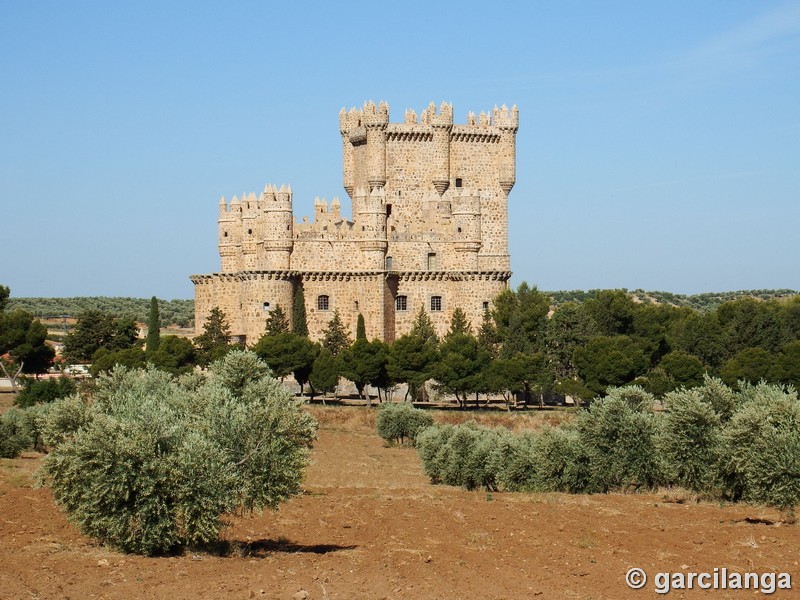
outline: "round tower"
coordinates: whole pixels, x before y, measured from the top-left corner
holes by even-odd
[[[478,270],[478,253],[481,247],[481,215],[480,198],[476,190],[465,189],[459,191],[455,190],[452,197],[452,209],[454,233],[454,248],[457,254],[459,266],[463,270]]]
[[[218,229],[219,235],[218,247],[221,260],[221,272],[232,272],[236,270],[235,258],[237,250],[233,237],[234,221],[235,221],[233,212],[228,210],[227,204],[225,198],[221,197],[219,203]]]
[[[516,134],[518,130],[519,118],[518,108],[515,104],[510,110],[504,105],[499,109],[495,106],[493,113],[493,124],[500,129],[499,168],[499,183],[507,197],[515,182],[516,146]]]
[[[356,223],[357,233],[361,239],[358,243],[363,255],[363,262],[366,270],[384,270],[385,256],[388,246],[386,227],[386,201],[384,188],[380,187],[368,192],[362,188],[356,190],[356,196],[358,200],[359,211]]]
[[[440,196],[448,189],[450,181],[450,140],[453,124],[453,114],[452,105],[442,102],[439,114],[435,114],[435,106],[432,102],[428,109],[430,122],[433,132],[433,155],[432,159],[433,173],[433,184]]]
[[[389,108],[387,103],[381,102],[377,108],[371,100],[364,107],[362,120],[366,131],[367,169],[367,182],[371,190],[385,186],[386,182],[386,130],[389,120]]]
[[[276,190],[275,186],[267,185],[264,190],[260,205],[264,215],[263,236],[263,270],[286,270],[290,269],[293,239],[292,191],[290,186],[281,185],[280,189]]]

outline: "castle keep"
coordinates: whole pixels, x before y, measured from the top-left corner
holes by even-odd
[[[267,185],[259,197],[252,193],[219,202],[219,245],[221,272],[190,277],[195,286],[196,329],[200,332],[211,309],[219,306],[226,314],[233,335],[250,345],[263,335],[269,311],[279,304],[290,317],[296,288],[303,287],[310,338],[318,341],[336,309],[354,337],[358,313],[364,314],[368,338],[390,341],[408,332],[420,307],[425,308],[440,334],[446,333],[454,308],[461,307],[476,330],[495,296],[507,287],[511,273],[508,249],[508,195],[515,182],[515,140],[518,127],[518,108],[495,108],[491,113],[469,114],[466,124],[454,124],[452,105],[443,102],[438,111],[432,102],[419,116],[407,109],[403,123],[389,123],[389,105],[367,102],[362,110],[340,111],[339,119],[343,153],[343,183],[352,203],[352,221],[342,217],[338,198],[314,200],[314,220],[294,220],[292,187]]]

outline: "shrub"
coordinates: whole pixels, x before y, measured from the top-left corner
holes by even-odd
[[[499,434],[498,439],[492,452],[488,459],[488,467],[494,474],[495,481],[500,488],[506,491],[533,491],[536,487],[536,464],[537,458],[533,449],[534,436],[530,434],[514,435],[507,431]]]
[[[707,491],[714,481],[715,475],[715,465],[720,449],[720,416],[706,399],[702,389],[696,388],[689,390],[684,389],[667,394],[664,399],[667,411],[662,420],[662,427],[659,433],[658,444],[659,451],[664,460],[669,481],[691,490],[700,492]]]
[[[590,460],[577,431],[572,428],[563,427],[555,428],[551,427],[543,430],[531,439],[531,455],[536,458],[534,475],[531,480],[534,485],[532,489],[543,492],[560,492],[581,493],[590,489]]]
[[[24,379],[23,388],[17,396],[15,402],[19,407],[26,408],[35,404],[42,403],[48,403],[60,398],[66,397],[76,392],[76,385],[72,379],[65,377],[45,379],[38,380],[36,379]]]
[[[441,450],[455,431],[456,427],[452,425],[447,424],[443,425],[435,425],[427,428],[418,433],[416,443],[416,447],[422,461],[424,470],[426,474],[434,484],[443,482],[442,478],[444,469],[443,457]]]
[[[760,384],[756,386],[747,386],[742,392],[745,402],[722,431],[722,447],[719,471],[724,493],[733,500],[741,499],[764,504],[791,511],[800,501],[800,405],[795,392],[776,385]]]
[[[588,476],[586,488],[578,491],[593,493],[644,487],[653,488],[662,481],[661,467],[655,447],[656,419],[650,408],[652,396],[641,390],[630,388],[611,388],[607,397],[594,401],[589,409],[581,414],[575,422],[582,453],[584,453],[588,464]]]
[[[398,442],[402,445],[407,438],[414,445],[419,431],[433,424],[433,417],[426,411],[415,408],[409,403],[387,403],[381,405],[376,421],[378,435],[391,444]]]
[[[0,458],[16,458],[22,452],[31,448],[34,443],[34,435],[30,428],[30,424],[23,410],[12,408],[0,416]]]
[[[198,546],[216,541],[224,524],[222,514],[274,508],[282,501],[299,492],[301,476],[316,429],[316,422],[292,399],[283,387],[267,375],[267,366],[243,352],[233,352],[212,368],[212,377],[204,384],[193,379],[187,387],[166,373],[151,369],[144,371],[116,367],[110,374],[98,376],[94,405],[86,405],[78,396],[57,402],[48,417],[46,430],[55,447],[43,464],[43,480],[52,487],[53,496],[84,533],[123,550],[150,555],[164,553],[183,545]]]

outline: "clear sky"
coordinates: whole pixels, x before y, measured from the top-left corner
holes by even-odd
[[[518,104],[517,183],[509,198],[510,244],[515,285],[525,280],[545,290],[629,287],[685,293],[764,288],[800,288],[800,2],[731,0],[491,2],[151,2],[31,2],[6,0],[0,3],[0,219],[0,284],[11,286],[13,296],[72,296],[97,295],[178,298],[193,297],[189,274],[218,271],[216,207],[220,197],[262,190],[266,183],[292,184],[296,217],[313,214],[313,196],[340,197],[349,215],[342,179],[338,109],[386,99],[393,122],[401,122],[406,107],[419,111],[430,102],[452,101],[457,123],[496,104]]]

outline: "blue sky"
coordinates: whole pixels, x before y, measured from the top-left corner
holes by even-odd
[[[509,198],[510,244],[515,285],[525,280],[546,290],[628,287],[684,293],[765,288],[800,288],[800,2],[741,1],[452,3],[446,2],[361,3],[175,2],[5,2],[0,8],[0,208],[4,259],[0,263],[0,283],[11,286],[13,296],[109,295],[172,298],[193,297],[189,274],[218,271],[216,215],[218,198],[262,189],[266,183],[293,185],[296,217],[312,213],[314,195],[347,198],[342,187],[338,110],[372,99],[389,101],[393,121],[400,122],[406,107],[421,111],[430,101],[453,103],[456,121],[501,103],[520,106],[516,185]]]

